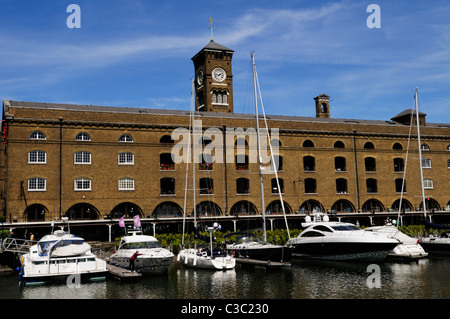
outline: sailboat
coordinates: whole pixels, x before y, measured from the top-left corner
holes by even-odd
[[[291,248],[287,246],[268,243],[267,240],[265,216],[264,192],[262,167],[261,162],[261,151],[258,104],[258,91],[259,85],[254,58],[254,54],[252,51],[251,56],[253,75],[255,110],[256,117],[257,139],[258,158],[260,182],[261,196],[263,238],[259,239],[256,235],[247,233],[233,233],[226,236],[240,236],[236,238],[235,242],[227,245],[227,250],[236,257],[259,260],[278,262],[290,262],[291,258]],[[284,205],[280,189],[277,168],[273,167],[277,183],[277,187],[288,233],[288,237],[290,237],[286,219]],[[268,143],[270,148],[271,157],[271,161],[274,167],[275,163],[271,143]],[[260,90],[259,90],[264,119],[267,128],[267,123],[262,102]]]
[[[191,106],[191,118],[193,142],[193,157],[192,164],[193,170],[192,174],[193,178],[193,195],[195,244],[194,248],[184,248],[178,253],[177,260],[181,262],[184,266],[191,268],[219,270],[227,270],[234,269],[236,263],[234,257],[229,255],[223,249],[214,249],[213,244],[213,232],[219,229],[220,225],[216,223],[212,226],[205,229],[209,234],[209,238],[204,238],[199,232],[196,217],[196,180],[195,173],[196,169],[195,164],[195,154],[196,136],[195,132],[196,128],[194,118],[195,98],[194,81],[192,81]],[[186,176],[185,199],[183,221],[183,240],[182,244],[184,247],[185,220],[187,189],[188,174],[189,160],[187,161]],[[197,239],[202,239],[207,241],[210,245],[206,248],[201,248],[197,247]],[[187,159],[191,159],[190,154],[191,132],[189,132],[188,153]]]
[[[402,206],[403,194],[408,157],[409,145],[411,134],[411,130],[413,126],[413,117],[411,117],[409,136],[404,168],[403,171],[403,181],[398,214],[397,222],[393,221],[388,221],[384,226],[373,226],[364,229],[367,231],[371,231],[379,233],[384,233],[390,237],[398,239],[401,242],[388,254],[387,258],[392,260],[413,261],[417,261],[428,256],[428,254],[416,238],[413,238],[405,234],[398,229],[401,211],[402,211]],[[420,141],[419,143],[419,152],[420,150]]]
[[[423,237],[419,239],[419,242],[429,254],[450,254],[450,231],[449,231],[442,233],[440,237],[433,236]],[[419,113],[418,108],[418,91],[416,87],[415,94],[415,102],[416,112],[417,128],[419,155],[422,198],[423,211],[424,215],[425,226],[428,230],[429,228],[438,229],[448,229],[450,230],[450,226],[443,225],[432,223],[430,217],[430,222],[428,219],[426,207],[426,201],[424,191],[423,177],[422,160],[420,133]]]

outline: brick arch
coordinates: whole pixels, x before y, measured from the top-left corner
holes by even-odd
[[[86,203],[78,203],[73,205],[66,211],[66,212],[64,216],[69,218],[71,220],[95,220],[100,218],[100,214],[98,209],[94,206],[92,204]]]

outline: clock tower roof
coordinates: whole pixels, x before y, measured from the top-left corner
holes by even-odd
[[[192,59],[193,61],[201,52],[208,51],[225,51],[229,53],[234,53],[234,51],[233,50],[226,47],[211,40],[208,44],[199,51]]]

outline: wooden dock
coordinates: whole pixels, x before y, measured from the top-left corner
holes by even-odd
[[[267,270],[272,269],[278,269],[291,266],[291,264],[287,262],[280,262],[268,261],[252,259],[244,258],[235,258],[236,262],[236,264],[242,267],[252,267],[254,268]]]
[[[131,271],[128,269],[124,268],[114,265],[107,263],[107,268],[110,274],[111,275],[115,278],[119,280],[135,280],[141,277],[142,275],[141,273],[133,271]]]

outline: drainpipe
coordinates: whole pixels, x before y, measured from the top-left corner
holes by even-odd
[[[357,160],[356,141],[356,135],[357,133],[355,129],[353,129],[353,142],[354,150],[353,148],[354,153],[355,169],[356,183],[357,201],[358,209],[358,213],[360,210],[360,199],[359,184],[359,180],[358,167]]]
[[[62,217],[61,213],[62,207],[62,131],[63,119],[61,116],[59,119],[60,126],[59,124],[59,219],[60,221]]]

